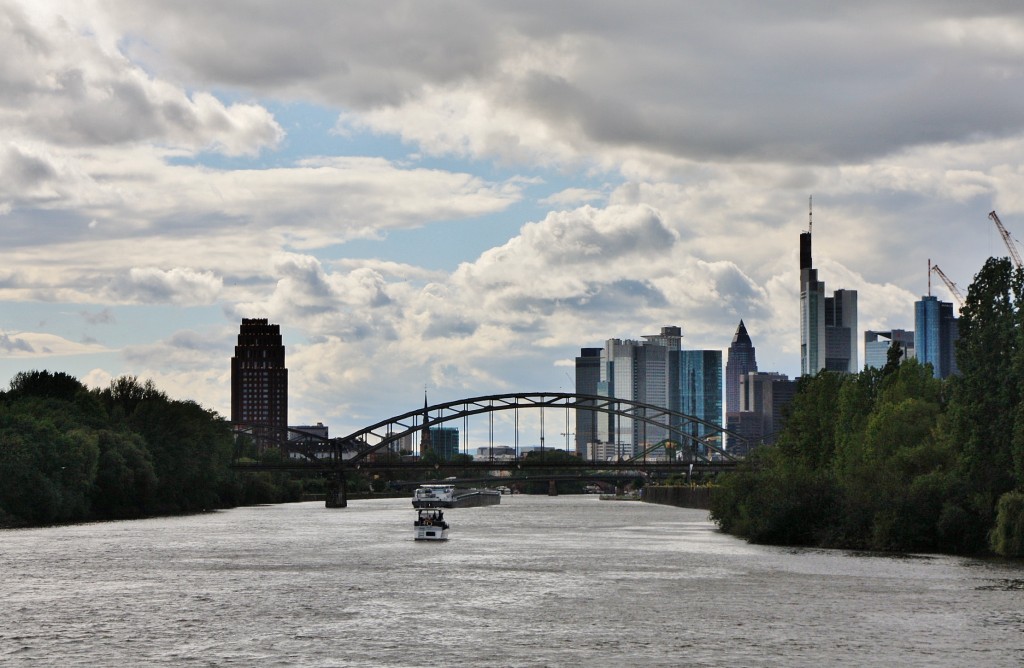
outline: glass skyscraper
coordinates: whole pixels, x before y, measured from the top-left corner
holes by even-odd
[[[922,364],[929,363],[933,366],[933,375],[938,378],[945,378],[958,373],[955,355],[955,343],[958,338],[958,320],[953,314],[953,303],[939,301],[937,297],[929,295],[915,303],[915,320],[914,347],[917,358]]]
[[[817,270],[813,268],[811,231],[800,233],[800,319],[801,375],[813,375],[824,369],[853,373],[858,372],[858,341],[857,292],[853,290],[836,290],[831,297],[826,297],[825,283],[818,280]]]
[[[679,372],[678,379],[680,391],[680,412],[696,417],[721,427],[722,423],[722,350],[684,350],[679,352]],[[718,431],[696,422],[690,422],[684,430],[692,436],[702,438],[719,434]],[[706,454],[706,449],[701,445],[696,448],[697,453]],[[684,448],[692,446],[698,442],[683,443]]]

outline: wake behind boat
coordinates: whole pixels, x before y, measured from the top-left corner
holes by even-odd
[[[417,510],[417,518],[414,523],[414,539],[418,541],[423,540],[447,540],[450,526],[444,519],[443,511],[439,509],[428,508],[422,508]]]

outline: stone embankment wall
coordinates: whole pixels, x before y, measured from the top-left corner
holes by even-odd
[[[642,501],[653,503],[699,509],[710,509],[711,487],[703,486],[646,486],[643,491]]]

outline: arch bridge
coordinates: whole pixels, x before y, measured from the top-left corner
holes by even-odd
[[[638,470],[672,472],[728,468],[736,459],[712,438],[726,435],[745,441],[744,437],[698,417],[645,403],[620,398],[561,392],[525,392],[479,396],[431,405],[388,418],[339,438],[328,438],[292,428],[269,428],[261,425],[235,426],[236,434],[258,435],[263,446],[277,448],[282,454],[277,462],[242,461],[237,452],[234,468],[244,470],[318,470],[330,473],[341,483],[344,497],[344,472],[348,470],[425,469],[425,463],[395,457],[390,446],[414,433],[447,423],[485,414],[490,416],[490,443],[493,447],[493,414],[510,410],[515,415],[516,455],[513,461],[489,459],[455,463],[431,462],[434,467],[478,468],[486,470],[519,469],[530,465],[529,458],[520,458],[518,449],[519,411],[540,411],[540,451],[545,450],[545,414],[551,411],[565,411],[564,435],[568,443],[570,410],[596,412],[611,415],[616,422],[625,419],[640,422],[642,434],[649,425],[655,433],[668,433],[673,436],[645,446],[638,452],[617,457],[615,461],[592,459],[579,462],[536,462],[537,466],[562,469],[570,468],[612,470]],[[647,456],[653,451],[674,443],[687,443],[672,460],[656,460]],[[713,436],[698,435],[698,431]]]

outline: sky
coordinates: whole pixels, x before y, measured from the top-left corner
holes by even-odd
[[[289,371],[290,424],[325,423],[337,437],[422,405],[425,389],[432,403],[506,392],[571,391],[578,349],[681,326],[686,349],[727,349],[741,318],[749,331],[761,370],[799,375],[799,233],[807,229],[812,195],[814,262],[827,288],[859,291],[859,329],[913,329],[913,302],[929,291],[929,259],[964,291],[987,257],[1008,254],[988,214],[995,209],[1011,234],[1024,236],[1024,7],[1018,2],[781,2],[571,1],[270,1],[0,0],[0,386],[21,370],[65,371],[93,388],[125,375],[151,380],[166,393],[230,416],[230,364],[241,318],[266,318],[282,327]],[[951,296],[936,277],[931,291],[945,301]]]

